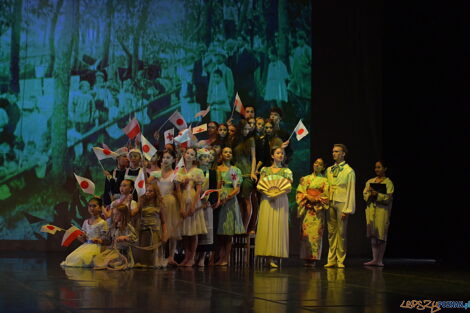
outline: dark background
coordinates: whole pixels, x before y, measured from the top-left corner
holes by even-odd
[[[345,143],[350,151],[347,160],[356,171],[357,210],[349,222],[349,256],[370,256],[370,246],[365,236],[364,202],[361,197],[365,181],[374,176],[372,167],[375,160],[382,158],[389,162],[389,174],[395,185],[395,195],[386,257],[419,258],[431,258],[443,263],[464,263],[470,260],[465,251],[468,244],[468,211],[470,207],[466,197],[470,191],[467,176],[469,164],[467,160],[469,103],[466,90],[469,84],[466,60],[470,55],[464,5],[456,2],[437,2],[411,1],[404,3],[393,1],[356,1],[352,2],[316,1],[313,8],[313,54],[312,129],[311,133],[312,155],[325,157],[331,163],[331,147],[333,143]]]

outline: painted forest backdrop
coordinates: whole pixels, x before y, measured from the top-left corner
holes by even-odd
[[[309,0],[293,1],[279,0],[75,0],[1,0],[0,5],[0,240],[46,240],[46,236],[38,231],[41,225],[47,222],[66,228],[72,223],[79,224],[86,215],[85,196],[78,189],[72,173],[92,178],[97,184],[97,190],[102,190],[105,179],[90,147],[105,143],[113,149],[123,146],[127,141],[121,130],[132,115],[137,117],[147,138],[152,138],[154,133],[173,111],[179,110],[188,122],[200,123],[193,115],[208,106],[209,82],[213,70],[223,67],[233,78],[233,86],[226,86],[230,105],[237,91],[245,105],[255,104],[258,116],[266,117],[270,106],[280,106],[285,113],[282,127],[291,132],[300,117],[309,128],[311,89],[311,4]],[[295,173],[295,180],[309,172],[309,138],[298,142],[293,138],[294,155],[289,166]],[[77,111],[79,106],[88,108],[88,117]],[[273,92],[272,84],[278,84],[280,91]],[[111,170],[114,165],[110,160],[105,166]]]

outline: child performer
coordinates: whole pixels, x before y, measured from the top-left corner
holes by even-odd
[[[208,232],[207,234],[199,235],[197,252],[199,252],[199,257],[198,266],[204,267],[205,261],[206,253],[210,254],[213,250],[214,237],[213,226],[213,207],[217,202],[217,193],[215,192],[207,196],[203,200],[202,204],[206,226]],[[211,189],[217,189],[217,172],[211,168],[211,163],[212,157],[210,151],[204,148],[197,151],[197,155],[199,163],[199,168],[204,172],[204,181],[201,192]]]
[[[328,209],[328,193],[329,187],[327,179],[324,174],[326,168],[323,159],[317,158],[313,165],[314,172],[310,175],[301,178],[296,195],[296,199],[298,206],[298,217],[303,217],[301,231],[301,246],[300,257],[305,260],[305,266],[315,266],[315,261],[320,260],[322,248],[322,239],[324,230],[325,210]]]
[[[215,206],[218,207],[221,205],[218,219],[217,234],[221,236],[221,245],[219,253],[219,261],[214,265],[227,266],[231,251],[232,236],[236,234],[244,234],[245,230],[240,212],[240,208],[236,197],[240,190],[240,185],[242,178],[241,170],[231,165],[232,155],[232,149],[229,147],[225,147],[222,151],[222,164],[217,167],[218,175],[218,189],[222,188],[219,203]],[[237,177],[233,180],[232,178],[232,174]]]
[[[133,198],[132,193],[134,189],[134,181],[129,179],[125,179],[121,182],[120,189],[120,195],[118,199],[114,200],[111,204],[109,208],[105,209],[103,213],[104,216],[109,222],[111,217],[113,208],[114,208],[121,204],[126,205],[130,213],[131,217],[136,215],[139,210],[137,203]]]
[[[123,270],[131,268],[134,266],[134,261],[132,251],[129,246],[136,243],[137,241],[136,233],[134,228],[130,223],[130,215],[127,205],[121,204],[114,208],[114,213],[112,217],[112,225],[109,232],[105,238],[96,240],[97,243],[112,246],[93,258],[94,269],[104,269]]]
[[[153,183],[147,184],[145,194],[139,198],[138,205],[140,214],[138,223],[139,245],[141,247],[147,247],[149,250],[139,251],[134,250],[136,255],[135,259],[137,268],[139,263],[139,267],[166,267],[167,263],[164,257],[164,248],[162,244],[166,241],[167,235],[164,215],[162,214],[163,202],[157,183]]]
[[[164,150],[161,163],[161,170],[152,172],[149,181],[155,180],[157,183],[161,194],[163,198],[163,215],[165,218],[166,229],[169,242],[169,255],[167,261],[168,265],[178,265],[174,260],[175,249],[176,251],[177,240],[182,240],[182,219],[180,212],[179,204],[181,203],[181,193],[179,188],[176,188],[176,183],[174,180],[174,172],[173,168],[176,158],[175,150]]]
[[[366,213],[367,235],[371,240],[373,259],[370,261],[363,264],[367,266],[370,265],[383,267],[383,258],[385,250],[393,198],[394,186],[390,178],[386,177],[387,166],[384,161],[376,161],[374,170],[377,176],[367,181],[363,193],[364,199],[367,203]],[[384,184],[384,190],[375,190],[371,184]]]
[[[268,194],[262,194],[262,198],[259,210],[259,214],[256,239],[255,240],[255,255],[268,257],[269,266],[275,268],[279,267],[272,258],[287,258],[289,251],[289,229],[288,225],[289,213],[289,206],[287,194],[290,192],[290,189],[279,195],[273,197]],[[276,175],[284,177],[292,183],[292,171],[282,166],[285,157],[284,150],[279,147],[271,150],[271,155],[273,159],[273,164],[269,167],[265,167],[261,170],[260,177],[260,182],[265,176]]]
[[[119,194],[119,188],[121,183],[124,178],[126,171],[129,166],[129,162],[127,148],[123,148],[125,149],[120,149],[120,152],[118,152],[117,165],[115,169],[110,173],[106,171],[104,173],[106,177],[104,194],[103,195],[103,202],[105,206],[109,205],[113,201],[113,197]]]
[[[180,212],[183,218],[182,232],[183,236],[183,244],[185,252],[185,259],[178,265],[190,267],[194,265],[194,259],[197,246],[197,235],[203,234],[207,234],[207,230],[200,199],[201,191],[201,187],[204,181],[204,175],[201,169],[196,167],[196,152],[194,148],[191,147],[186,149],[184,156],[185,167],[180,169],[176,177],[177,181],[183,189],[182,194],[182,203],[180,208]]]
[[[102,199],[95,197],[88,201],[88,211],[91,217],[84,221],[82,228],[85,234],[77,238],[84,243],[67,256],[65,261],[61,262],[61,266],[78,267],[91,267],[93,258],[101,252],[101,246],[99,243],[101,239],[105,236],[108,230],[108,226],[105,220],[100,217],[102,210]]]

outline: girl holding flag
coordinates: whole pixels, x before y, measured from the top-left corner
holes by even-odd
[[[84,235],[79,236],[78,238],[83,244],[67,256],[65,261],[61,262],[61,266],[72,267],[91,267],[93,258],[101,252],[100,240],[105,236],[108,230],[108,226],[105,220],[100,217],[102,210],[102,199],[95,197],[88,201],[88,211],[91,217],[84,221],[82,228]]]
[[[222,188],[219,202],[216,207],[220,205],[218,217],[217,234],[222,236],[219,254],[219,261],[214,265],[227,266],[231,250],[232,236],[236,234],[244,234],[245,230],[240,212],[240,208],[236,197],[240,190],[240,184],[242,180],[242,172],[236,167],[231,165],[232,157],[232,149],[229,147],[225,147],[222,151],[222,164],[217,167],[218,175],[218,189]]]
[[[185,259],[178,265],[183,266],[193,266],[197,245],[198,235],[207,233],[206,225],[200,199],[201,193],[201,188],[204,181],[204,175],[201,169],[197,168],[196,163],[196,150],[191,147],[186,149],[184,156],[184,167],[180,168],[176,176],[176,179],[182,189],[182,201],[180,211],[183,218],[182,230],[183,240],[183,244],[185,252]]]
[[[176,187],[176,183],[174,180],[175,175],[173,169],[176,158],[175,150],[165,150],[163,153],[161,163],[161,170],[155,171],[150,174],[149,182],[156,181],[162,196],[163,207],[162,205],[163,215],[165,218],[168,241],[169,241],[169,255],[167,261],[168,265],[178,265],[174,260],[175,249],[176,250],[177,241],[182,239],[182,219],[180,212],[179,204],[181,203],[181,194],[180,189]]]

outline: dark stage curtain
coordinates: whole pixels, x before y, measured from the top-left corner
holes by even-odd
[[[364,202],[362,198],[362,190],[367,179],[373,176],[372,165],[375,160],[383,158],[389,162],[389,174],[395,185],[395,196],[386,257],[429,258],[448,263],[462,263],[470,259],[465,251],[469,241],[468,228],[469,206],[467,202],[469,165],[467,160],[469,103],[468,94],[469,74],[466,60],[470,54],[465,9],[456,2],[449,3],[437,2],[356,1],[352,2],[315,1],[313,11],[313,72],[312,130],[311,134],[312,156],[322,156],[331,162],[331,147],[333,143],[345,143],[350,149],[348,161],[357,173],[357,209],[349,224],[349,255],[370,256],[370,245],[365,236]]]

